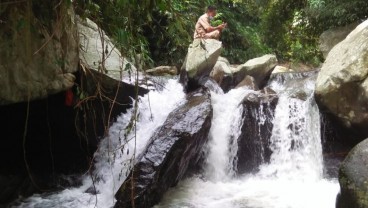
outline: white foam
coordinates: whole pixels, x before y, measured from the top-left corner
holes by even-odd
[[[151,91],[146,95],[139,98],[137,123],[136,132],[136,140],[134,140],[135,130],[131,131],[126,137],[132,140],[127,144],[123,146],[124,142],[124,132],[132,117],[134,109],[131,109],[126,113],[118,117],[117,121],[109,128],[109,136],[102,140],[95,155],[96,162],[94,166],[95,170],[93,174],[95,181],[94,185],[98,194],[96,195],[85,193],[88,188],[94,186],[89,175],[84,176],[82,187],[66,189],[58,193],[47,195],[35,195],[23,201],[18,207],[54,207],[77,208],[105,208],[112,207],[115,203],[114,195],[124,181],[127,170],[131,165],[130,160],[135,152],[137,156],[143,150],[154,131],[164,123],[169,113],[173,111],[181,103],[185,102],[185,95],[181,85],[175,80],[169,80],[162,92],[155,91]],[[129,154],[126,153],[129,148]]]

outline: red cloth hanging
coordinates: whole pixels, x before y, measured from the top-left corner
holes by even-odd
[[[67,106],[71,106],[73,105],[73,101],[74,95],[72,89],[68,89],[65,94],[65,105]]]

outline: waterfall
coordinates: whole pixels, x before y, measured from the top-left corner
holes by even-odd
[[[252,116],[255,120],[258,135],[254,135],[253,140],[259,139],[264,125],[273,124],[268,148],[273,152],[268,160],[263,159],[258,172],[238,175],[237,168],[239,162],[237,154],[240,150],[238,142],[245,125],[249,121],[243,118],[245,108],[243,100],[245,96],[252,95],[256,96],[260,93],[244,88],[234,89],[225,94],[218,90],[211,92],[213,115],[212,125],[209,133],[210,137],[205,149],[204,172],[183,180],[175,187],[169,190],[156,208],[179,208],[183,207],[198,208],[221,208],[225,207],[244,208],[333,208],[339,188],[336,178],[323,178],[323,166],[319,111],[313,97],[314,80],[313,73],[300,75],[296,74],[272,78],[268,86],[278,93],[279,100],[271,119],[266,105],[250,107]],[[105,208],[112,207],[115,202],[114,194],[124,180],[132,164],[133,153],[139,154],[143,150],[154,131],[163,124],[169,113],[185,100],[185,95],[180,84],[170,79],[162,91],[153,91],[138,100],[139,104],[136,126],[131,133],[124,135],[125,129],[129,124],[134,112],[133,109],[120,116],[110,128],[108,137],[102,140],[99,148],[95,155],[95,163],[93,175],[93,181],[89,175],[84,176],[82,187],[69,188],[57,193],[32,196],[14,203],[12,207],[59,207],[86,208],[92,207]],[[251,153],[263,155],[265,151],[262,146]],[[97,194],[89,193],[94,186]]]
[[[308,179],[320,180],[323,174],[322,146],[321,141],[321,134],[319,130],[320,126],[320,121],[318,108],[312,96],[305,101],[293,98],[290,98],[286,95],[281,95],[275,111],[275,120],[271,139],[271,148],[272,152],[270,164],[266,164],[261,170],[261,175],[268,176],[287,177],[291,180]],[[308,177],[299,177],[307,174]]]
[[[13,203],[12,207],[25,207],[23,208],[34,207],[47,208],[51,207],[74,208],[105,208],[112,207],[116,201],[114,196],[126,177],[126,174],[133,163],[132,160],[134,152],[137,155],[143,151],[148,141],[155,130],[163,124],[170,112],[174,110],[181,102],[185,102],[185,94],[181,85],[175,80],[169,80],[162,91],[151,91],[143,97],[139,98],[136,128],[135,126],[129,134],[124,135],[126,128],[129,124],[134,113],[134,109],[131,109],[126,113],[118,117],[116,122],[109,128],[109,136],[102,140],[95,155],[95,160],[93,176],[93,181],[90,175],[83,176],[83,185],[76,188],[68,188],[58,193],[41,195],[37,194],[29,198]],[[93,189],[92,194],[85,191]]]
[[[236,159],[232,151],[237,150],[237,143],[232,142],[234,138],[239,136],[239,132],[241,128],[242,107],[237,105],[248,91],[241,89],[232,90],[225,94],[216,94],[212,95],[214,114],[210,135],[211,139],[208,145],[208,153],[206,163],[207,168],[204,176],[194,176],[179,183],[177,187],[171,189],[156,208],[177,208],[182,207],[205,208],[221,208],[225,207],[244,208],[334,208],[336,196],[339,190],[337,179],[329,178],[323,178],[323,166],[319,111],[313,97],[314,85],[314,73],[311,73],[312,77],[307,74],[290,74],[281,78],[275,77],[268,85],[278,93],[279,100],[275,110],[272,133],[270,140],[271,157],[269,163],[262,164],[257,173],[236,176],[233,164]],[[252,112],[256,114],[258,126],[264,124],[265,119],[269,119],[264,114],[265,109],[261,106]],[[263,154],[260,149],[257,154]]]
[[[241,115],[242,113],[242,107],[241,102],[246,94],[250,91],[243,88],[235,89],[226,94],[211,92],[211,98],[213,109],[213,118],[210,133],[207,158],[206,161],[206,174],[209,179],[214,180],[225,180],[230,178],[235,175],[234,159],[236,159],[237,149],[237,139],[240,135],[242,123]]]

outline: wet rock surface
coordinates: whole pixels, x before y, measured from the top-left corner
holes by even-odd
[[[259,165],[269,162],[272,152],[270,148],[270,138],[272,134],[274,112],[278,101],[278,95],[270,89],[266,89],[264,90],[249,94],[242,102],[243,108],[243,125],[241,130],[241,134],[238,139],[238,154],[237,152],[238,161],[237,168],[238,174],[251,173],[257,172]]]
[[[368,139],[366,139],[353,148],[343,162],[340,168],[339,175],[339,181],[341,189],[340,193],[337,198],[337,208],[345,208],[349,207],[360,208],[364,208],[368,207]]]
[[[132,171],[117,193],[116,196],[117,202],[115,207],[132,207],[132,197],[133,195],[135,207],[151,207],[159,202],[165,192],[171,187],[177,184],[180,179],[184,176],[189,166],[193,165],[199,160],[202,147],[206,143],[211,124],[212,114],[212,110],[209,93],[205,90],[201,89],[187,95],[187,102],[180,106],[169,115],[166,121],[161,128],[159,128],[151,139],[144,152],[137,158],[136,163]]]

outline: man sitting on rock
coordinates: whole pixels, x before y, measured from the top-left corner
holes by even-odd
[[[203,38],[206,39],[216,39],[218,40],[222,31],[226,26],[226,22],[218,26],[214,27],[213,28],[210,24],[210,20],[215,17],[217,11],[216,7],[212,6],[208,6],[207,11],[207,12],[200,17],[197,22],[195,26],[194,40],[195,39]]]

